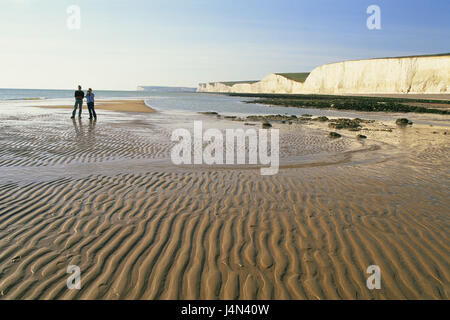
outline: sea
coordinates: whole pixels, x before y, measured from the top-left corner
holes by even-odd
[[[359,118],[383,121],[394,121],[398,118],[406,116],[419,123],[428,124],[442,124],[443,121],[448,122],[448,117],[440,115],[427,114],[372,112],[340,111],[336,110],[303,108],[272,106],[262,104],[248,103],[256,98],[230,96],[221,94],[209,93],[185,92],[176,91],[170,92],[165,88],[159,92],[154,86],[151,90],[129,91],[95,90],[96,99],[119,100],[141,99],[145,101],[146,105],[158,111],[193,114],[200,112],[216,112],[222,115],[234,115],[244,117],[248,115],[264,115],[275,114],[300,116],[306,114],[314,116],[325,116],[333,118]],[[15,107],[71,105],[74,103],[74,90],[21,89],[0,89],[0,114],[3,107]]]

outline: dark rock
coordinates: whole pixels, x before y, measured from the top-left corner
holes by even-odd
[[[359,135],[358,133],[357,138],[362,139],[366,139],[367,137],[367,136],[360,134]]]
[[[339,138],[342,136],[338,133],[334,132],[330,132],[329,135],[329,137],[334,138]]]
[[[340,118],[338,119],[330,120],[333,121],[329,123],[329,127],[331,128],[338,129],[347,129],[351,131],[358,131],[362,128],[360,124],[361,120],[359,119],[354,119]]]
[[[219,115],[217,114],[219,113],[210,111],[208,112],[199,112],[200,114],[209,115]]]
[[[271,128],[272,126],[270,123],[266,122],[262,124],[262,128]]]
[[[402,126],[411,125],[413,124],[413,122],[405,118],[400,118],[396,120],[396,124],[399,125],[404,125]]]

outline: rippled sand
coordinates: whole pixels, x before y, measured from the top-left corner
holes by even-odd
[[[450,217],[449,140],[448,127],[414,126],[400,129],[391,123],[369,125],[363,132],[369,139],[357,140],[355,132],[342,130],[343,139],[328,139],[328,129],[318,123],[274,126],[281,129],[281,171],[275,176],[261,176],[258,169],[241,167],[176,167],[169,162],[171,129],[201,118],[215,126],[243,126],[243,124],[204,116],[189,117],[154,113],[145,116],[102,111],[99,122],[70,120],[67,111],[39,109],[39,112],[0,115],[0,294],[2,299],[365,299],[448,299],[450,295]],[[381,290],[370,290],[366,287],[367,267],[374,264],[381,268]],[[67,290],[68,265],[78,265],[81,270],[81,290]],[[392,132],[378,130],[392,128]]]

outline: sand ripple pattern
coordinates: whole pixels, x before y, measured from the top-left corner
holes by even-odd
[[[377,176],[378,168],[374,168],[372,181],[359,175],[356,169],[350,179],[347,170],[325,168],[290,170],[279,176],[263,177],[250,172],[229,171],[185,172],[152,172],[138,175],[96,176],[78,180],[62,179],[45,183],[34,183],[24,186],[2,185],[0,200],[0,290],[2,298],[53,299],[217,299],[325,299],[417,298],[448,299],[450,285],[448,187],[434,190],[432,194],[417,192],[417,178],[410,178],[399,184],[394,173],[389,183],[383,183],[386,176]],[[382,271],[383,290],[370,291],[366,287],[366,267],[372,264],[378,264]],[[79,265],[82,271],[82,290],[68,290],[66,286],[66,267],[71,264]]]

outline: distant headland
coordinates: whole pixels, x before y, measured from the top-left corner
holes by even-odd
[[[161,86],[138,86],[137,89],[137,91],[141,91],[160,92],[195,92],[196,90],[195,88],[187,87],[179,87]]]

